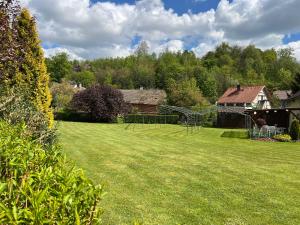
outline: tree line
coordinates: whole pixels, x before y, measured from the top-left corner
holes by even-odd
[[[185,106],[200,104],[214,103],[224,92],[229,87],[237,84],[246,85],[265,85],[271,90],[291,89],[297,73],[300,71],[300,65],[296,60],[293,54],[293,50],[289,48],[276,51],[275,49],[262,50],[252,45],[246,47],[232,46],[226,43],[217,46],[215,50],[208,53],[200,59],[192,51],[174,52],[166,51],[158,55],[149,53],[147,45],[143,41],[134,54],[127,57],[119,58],[110,58],[79,61],[69,59],[66,53],[61,53],[46,59],[47,67],[53,82],[60,82],[64,79],[73,81],[81,84],[86,87],[96,84],[108,85],[122,89],[137,89],[141,87],[146,89],[155,88],[163,89],[167,91],[170,103]]]

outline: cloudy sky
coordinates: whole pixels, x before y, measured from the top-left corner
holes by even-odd
[[[295,51],[295,55],[300,61],[300,0],[136,0],[21,0],[22,4],[30,9],[37,19],[39,31],[45,51],[48,56],[57,52],[64,51],[74,58],[93,59],[91,58],[126,56],[132,53],[141,40],[146,40],[152,51],[158,53],[168,48],[171,52],[186,49],[192,50],[200,57],[223,41],[244,46],[250,44],[254,44],[261,48],[275,48],[292,47]]]

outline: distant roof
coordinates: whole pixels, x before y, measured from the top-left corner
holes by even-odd
[[[255,99],[256,97],[259,93],[261,91],[266,87],[264,86],[247,86],[245,87],[240,87],[240,90],[237,89],[237,87],[232,87],[228,89],[227,90],[223,95],[223,96],[219,98],[218,103],[224,104],[225,103],[252,103]]]
[[[158,105],[161,104],[165,102],[167,96],[165,91],[163,90],[154,89],[144,90],[133,89],[131,90],[120,90],[122,93],[124,97],[125,103],[136,104],[154,105]]]
[[[291,95],[287,100],[292,100],[296,98],[300,97],[300,91],[296,92],[296,93]]]
[[[285,100],[289,98],[291,96],[292,92],[291,90],[279,90],[274,92],[273,91],[273,95],[277,97],[277,98],[281,100]]]

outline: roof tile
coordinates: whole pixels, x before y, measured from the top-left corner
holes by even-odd
[[[219,98],[218,103],[224,104],[225,103],[252,103],[261,90],[262,90],[266,87],[264,86],[249,86],[247,87],[241,87],[239,91],[237,88],[238,87],[232,87],[228,89],[227,90],[223,95],[223,96]]]

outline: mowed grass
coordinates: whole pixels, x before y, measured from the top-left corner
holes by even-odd
[[[135,221],[140,221],[144,224],[211,224],[242,225],[249,224],[282,225],[287,224],[296,225],[300,224],[300,143],[269,143],[240,139],[224,138],[220,137],[224,130],[202,128],[198,131],[188,135],[183,127],[175,125],[139,125],[131,126],[126,130],[125,125],[111,124],[98,124],[61,122],[59,126],[61,143],[69,159],[73,160],[86,171],[87,175],[96,183],[104,184],[107,193],[102,203],[104,209],[103,224],[129,224]]]

